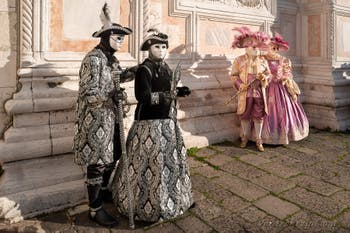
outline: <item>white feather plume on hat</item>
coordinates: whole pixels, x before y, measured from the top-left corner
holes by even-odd
[[[111,20],[110,13],[111,12],[109,7],[107,3],[105,3],[102,8],[100,15],[100,19],[102,23],[102,28],[99,30],[93,33],[92,37],[101,37],[101,34],[110,31],[111,34],[117,34],[128,35],[132,33],[132,31],[131,29],[127,27],[123,27],[122,25],[115,23],[114,24]]]
[[[107,1],[102,8],[100,16],[100,19],[102,23],[104,29],[105,29],[112,26],[112,24],[110,16],[110,8],[107,3]]]

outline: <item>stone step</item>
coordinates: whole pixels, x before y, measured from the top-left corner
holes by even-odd
[[[235,108],[236,110],[236,106],[232,101],[230,104],[226,105],[216,105],[202,106],[192,107],[182,108],[178,109],[178,112],[177,117],[179,120],[199,117],[214,116],[218,114],[227,114],[232,113]]]
[[[223,114],[207,116],[195,117],[196,118],[183,119],[179,120],[181,129],[182,129],[183,133],[190,133],[191,135],[195,135],[200,136],[205,134],[218,132],[216,133],[220,134],[222,130],[223,131],[230,130],[233,134],[235,131],[235,129],[239,127],[239,123],[237,115],[233,113],[226,113],[228,114]]]
[[[231,129],[216,131],[218,132],[211,132],[205,133],[198,135],[193,135],[189,133],[188,132],[183,134],[183,136],[185,143],[186,148],[188,149],[192,147],[199,147],[197,148],[203,147],[217,143],[225,141],[234,141],[238,139],[239,137],[239,128],[229,128]]]
[[[84,179],[78,179],[80,180],[71,181],[43,187],[36,189],[29,190],[8,195],[0,199],[0,205],[4,205],[8,201],[17,203],[18,209],[23,218],[30,218],[34,217],[38,215],[54,212],[77,205],[81,203],[86,202],[86,190],[84,182]]]
[[[27,136],[25,141],[15,142],[8,143],[3,140],[0,140],[0,159],[4,162],[11,162],[15,161],[32,159],[54,155],[63,154],[72,152],[73,138],[72,132],[70,136],[69,134],[66,135],[61,135],[61,137],[53,138],[55,137],[45,139],[35,140],[31,140],[30,136]]]
[[[0,197],[15,193],[23,192],[28,190],[32,190],[67,182],[83,179],[84,175],[81,167],[74,164],[73,159],[73,154],[67,154],[51,157],[45,157],[8,163],[4,164],[5,172],[1,180]]]
[[[12,125],[4,134],[4,141],[8,143],[19,142],[28,141],[29,138],[32,141],[36,140],[49,139],[50,137],[50,129],[49,125],[41,125],[39,126],[26,127],[18,128],[14,128]]]
[[[28,159],[35,158],[43,157],[46,156],[51,155],[52,148],[51,141],[50,139],[32,141],[28,137],[27,140],[23,142],[15,143],[6,143],[5,141],[1,140],[0,141],[0,159],[4,162],[8,162]]]
[[[197,90],[193,91],[190,96],[188,96],[184,98],[179,98],[178,100],[180,108],[181,109],[185,109],[191,107],[212,106],[220,105],[225,106],[225,102],[236,92],[233,88],[226,88],[224,89],[217,89]],[[232,101],[235,102],[237,101]]]
[[[17,128],[12,126],[4,133],[4,141],[8,143],[28,141],[32,141],[48,139],[53,138],[65,137],[68,135],[74,135],[74,123],[71,123],[43,125],[34,126],[20,127]]]
[[[211,115],[213,116],[196,117],[188,119],[183,119],[179,120],[180,126],[182,130],[185,143],[187,148],[196,147],[204,147],[209,145],[227,140],[232,141],[238,139],[239,135],[239,123],[237,115],[233,113],[226,113],[228,114]]]

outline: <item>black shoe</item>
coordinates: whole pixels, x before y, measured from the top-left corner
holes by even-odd
[[[3,164],[0,160],[0,176],[4,173]]]
[[[191,209],[195,208],[196,204],[194,201],[189,208],[190,209]]]
[[[110,227],[117,225],[118,225],[118,221],[113,217],[102,207],[102,206],[96,209],[90,209],[89,214],[90,219],[100,225]]]

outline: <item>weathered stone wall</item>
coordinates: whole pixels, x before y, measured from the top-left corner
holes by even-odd
[[[132,28],[134,32],[126,41],[122,49],[117,55],[124,67],[142,62],[146,54],[138,50],[147,29],[154,27],[168,34],[170,46],[167,61],[173,68],[181,59],[182,75],[182,83],[190,87],[193,91],[191,96],[179,101],[180,110],[179,117],[187,147],[202,146],[228,139],[236,139],[239,135],[239,126],[235,111],[235,104],[224,105],[225,101],[233,94],[232,85],[229,76],[232,59],[244,51],[233,50],[229,47],[233,38],[232,27],[246,25],[252,28],[268,31],[273,22],[276,9],[275,1],[258,1],[246,3],[239,1],[222,1],[174,0],[170,1],[150,0],[138,1],[114,0],[110,2],[114,20]],[[20,66],[18,70],[19,82],[22,87],[5,105],[6,112],[13,117],[13,125],[4,133],[4,141],[0,141],[0,160],[13,161],[71,152],[73,132],[74,112],[78,87],[78,72],[81,60],[86,53],[97,44],[98,40],[91,38],[91,34],[101,26],[99,20],[100,9],[104,1],[86,0],[83,8],[79,0],[22,0],[20,4],[21,21],[20,26]],[[132,121],[135,102],[133,91],[133,83],[127,83],[126,87],[133,107],[127,119],[126,131]]]
[[[341,130],[350,129],[350,92],[348,91],[350,87],[350,81],[348,78],[350,55],[350,50],[348,45],[348,36],[350,13],[349,3],[346,1],[337,1],[321,0],[319,1],[303,2],[299,5],[301,18],[301,31],[303,35],[301,39],[302,59],[302,69],[304,80],[304,106],[310,121],[311,126],[322,129]]]
[[[246,25],[254,30],[260,29],[267,32],[274,19],[275,8],[274,1],[252,1],[248,4],[241,1],[220,1],[176,0],[170,1],[150,0],[144,2],[144,10],[149,9],[151,17],[145,20],[146,28],[155,27],[169,34],[170,40],[170,54],[168,58],[168,63],[175,64],[181,59],[182,71],[182,83],[193,90],[191,96],[179,100],[180,112],[179,117],[187,146],[202,146],[228,139],[233,140],[239,138],[239,123],[235,113],[236,109],[234,101],[228,105],[224,105],[226,101],[234,92],[229,77],[229,73],[233,59],[244,52],[243,50],[234,50],[230,48],[234,35],[233,27]]]
[[[302,73],[302,64],[301,55],[302,51],[301,46],[302,38],[301,23],[301,19],[298,2],[294,0],[290,1],[282,0],[278,1],[277,8],[277,17],[274,25],[272,26],[271,31],[280,33],[284,38],[286,40],[289,42],[290,48],[288,51],[283,54],[284,55],[291,59],[293,67],[293,72],[294,78],[299,84],[303,88],[304,79]],[[305,94],[303,90],[301,96],[301,101],[304,102],[304,96]]]
[[[18,29],[16,26],[18,22],[16,11],[17,11],[16,0],[2,0],[0,3],[0,26],[1,30],[0,43],[0,106],[0,139],[2,138],[5,127],[6,127],[10,124],[11,118],[5,113],[4,106],[5,101],[11,98],[16,89],[16,84],[17,82],[16,77],[17,61],[16,63],[18,46],[17,41],[17,35]]]
[[[110,1],[112,8],[112,18],[134,29],[133,35],[128,37],[118,56],[124,66],[132,65],[142,62],[146,54],[138,50],[147,29],[154,27],[169,34],[170,46],[167,61],[171,66],[175,66],[178,60],[182,61],[182,83],[194,90],[191,96],[179,101],[180,110],[179,115],[187,146],[200,146],[229,138],[233,139],[238,137],[238,122],[235,114],[235,104],[225,105],[225,101],[233,92],[228,75],[232,60],[244,51],[229,49],[234,34],[231,29],[236,26],[245,25],[255,29],[278,31],[290,42],[291,48],[286,55],[292,59],[295,77],[304,89],[302,100],[312,125],[319,128],[347,129],[349,120],[349,94],[347,90],[349,83],[347,69],[350,52],[346,41],[349,28],[349,7],[346,1],[335,2],[323,0],[297,1],[252,1],[245,3],[241,1],[222,1],[174,0],[170,1],[150,0],[139,1],[115,0]],[[78,87],[78,70],[84,54],[97,44],[99,40],[91,39],[91,33],[101,27],[98,16],[100,6],[104,1],[87,0],[84,7],[80,7],[80,1],[56,0],[30,0],[18,1],[19,12],[22,16],[19,23],[15,14],[16,0],[8,0],[1,3],[1,15],[5,33],[1,43],[1,54],[2,69],[0,82],[2,106],[7,98],[5,108],[7,113],[1,110],[0,115],[1,119],[0,132],[4,131],[4,127],[13,117],[13,125],[4,133],[4,140],[0,142],[1,160],[12,161],[71,152],[76,94]],[[16,50],[20,50],[20,59],[18,72],[21,89],[11,97],[16,87]],[[131,82],[127,85],[131,103],[135,104]],[[133,110],[127,119],[126,130],[132,121]],[[25,146],[26,150],[17,149],[20,143]],[[18,45],[16,33],[20,34]],[[15,27],[16,22],[19,26],[16,32]],[[25,138],[29,139],[22,143]]]

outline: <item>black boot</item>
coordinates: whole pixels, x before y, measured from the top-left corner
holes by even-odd
[[[102,206],[102,200],[100,196],[101,187],[100,183],[95,185],[87,185],[89,200],[89,208],[90,206],[89,215],[90,219],[103,226],[114,226],[118,224],[117,220],[110,215]]]
[[[105,172],[104,170],[103,177],[102,175],[103,181],[102,186],[100,194],[103,202],[108,203],[113,203],[112,194],[112,193],[108,188],[110,178],[113,171],[114,165],[114,163],[107,166]]]
[[[94,221],[100,225],[110,227],[118,225],[118,224],[117,220],[110,215],[101,205],[99,208],[95,209],[90,208],[89,212],[89,216],[92,221]]]
[[[189,208],[190,209],[192,209],[196,207],[196,203],[194,201]]]
[[[0,163],[0,176],[4,173],[3,164],[1,160]]]
[[[102,200],[103,200],[104,203],[113,203],[112,192],[106,187],[102,187],[100,195]]]

